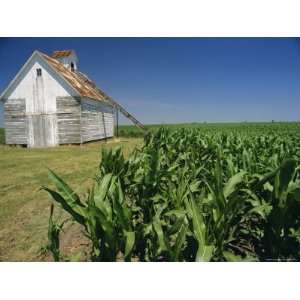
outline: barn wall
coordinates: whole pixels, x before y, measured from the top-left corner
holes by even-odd
[[[79,95],[75,90],[71,88],[56,74],[54,70],[37,55],[33,55],[31,60],[26,63],[6,92],[5,97],[7,100],[5,109],[7,134],[6,135],[7,143],[14,144],[26,144],[30,147],[45,147],[54,146],[59,144],[78,143],[101,139],[114,136],[114,112],[111,107],[100,102],[87,98],[75,97]],[[42,76],[37,76],[37,69],[42,69]]]
[[[23,67],[22,71],[8,91],[6,96],[9,101],[15,99],[26,99],[24,104],[26,116],[23,116],[23,119],[19,118],[18,123],[22,121],[26,128],[26,140],[18,138],[17,143],[27,144],[30,147],[45,147],[56,146],[58,143],[58,135],[56,109],[57,111],[56,100],[57,95],[64,97],[69,97],[74,93],[47,64],[37,56],[36,56]],[[37,76],[37,69],[41,69],[42,73],[41,76]],[[8,136],[8,141],[14,142],[16,141],[9,138],[10,134]],[[22,125],[18,131],[25,127]]]
[[[20,98],[18,99],[6,99],[4,105],[4,119],[5,125],[6,131],[5,129],[6,144],[27,144],[27,128],[25,112],[25,98]]]
[[[66,86],[59,82],[54,77],[50,70],[44,66],[41,62],[36,61],[32,63],[32,65],[27,67],[29,68],[21,77],[18,84],[9,96],[8,99],[22,98],[26,98],[26,112],[29,113],[56,113],[56,99],[57,95],[62,96],[71,96],[71,95]],[[38,68],[42,69],[42,76],[38,78],[36,71]]]
[[[57,122],[55,114],[37,114],[35,115],[27,115],[27,124],[28,132],[27,130],[28,138],[28,147],[52,147],[57,145]]]
[[[103,139],[109,137],[113,137],[114,133],[114,113],[112,108],[98,101],[91,100],[84,97],[81,104],[81,138],[82,142],[85,142],[95,140]]]
[[[57,97],[56,101],[57,109],[57,139],[59,144],[64,144],[81,143],[80,124],[81,114],[80,97]]]

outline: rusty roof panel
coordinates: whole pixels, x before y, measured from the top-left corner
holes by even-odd
[[[111,105],[107,95],[102,91],[98,88],[96,86],[86,75],[80,72],[73,72],[68,69],[61,63],[56,59],[52,58],[45,54],[41,53],[42,55],[54,70],[68,82],[81,96],[86,97],[100,101]]]
[[[63,50],[61,51],[54,51],[52,55],[52,58],[56,58],[57,60],[57,58],[66,57],[70,56],[72,52],[72,50]]]

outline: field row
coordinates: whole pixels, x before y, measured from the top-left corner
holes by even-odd
[[[44,188],[72,219],[81,226],[90,242],[90,250],[89,259],[99,261],[114,261],[118,260],[137,261],[241,261],[300,260],[300,137],[298,124],[254,124],[222,128],[206,127],[184,128],[172,130],[163,128],[145,135],[143,148],[135,150],[127,159],[123,155],[121,149],[103,150],[101,163],[94,182],[85,197],[81,197],[55,173],[50,172],[50,177],[55,185],[55,189]],[[56,260],[63,259],[59,248],[60,232],[63,226],[50,217],[48,249]]]

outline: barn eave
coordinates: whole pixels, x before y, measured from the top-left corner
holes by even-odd
[[[48,67],[52,72],[54,76],[56,76],[65,83],[72,92],[73,96],[81,96],[79,92],[62,76],[51,66],[43,56],[42,53],[37,50],[35,50],[18,72],[1,94],[0,96],[0,100],[4,102],[7,97],[7,96],[12,90],[12,89],[16,87],[19,82],[18,82],[21,78],[29,64],[35,60],[41,59],[39,60]]]

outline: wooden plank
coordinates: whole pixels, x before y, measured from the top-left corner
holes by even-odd
[[[19,99],[7,99],[4,103],[4,121],[6,130],[5,134],[6,144],[27,144],[27,130],[25,112],[25,101],[24,97]]]
[[[57,112],[58,114],[63,113],[80,113],[80,100],[79,98],[71,97],[58,97],[56,98],[57,108]]]
[[[41,114],[39,115],[32,115],[28,116],[28,127],[29,143],[29,147],[51,147],[57,145],[57,134],[56,132],[57,128],[56,124],[57,120],[56,119],[56,115],[50,114],[52,115]]]
[[[81,128],[82,141],[101,139],[113,136],[114,117],[112,107],[108,107],[107,105],[96,101],[86,100],[82,102]]]
[[[80,129],[80,117],[81,115],[80,98],[76,97],[57,97],[56,101],[57,103],[57,109],[58,131],[57,133],[59,144],[68,144],[79,143],[81,142]]]

